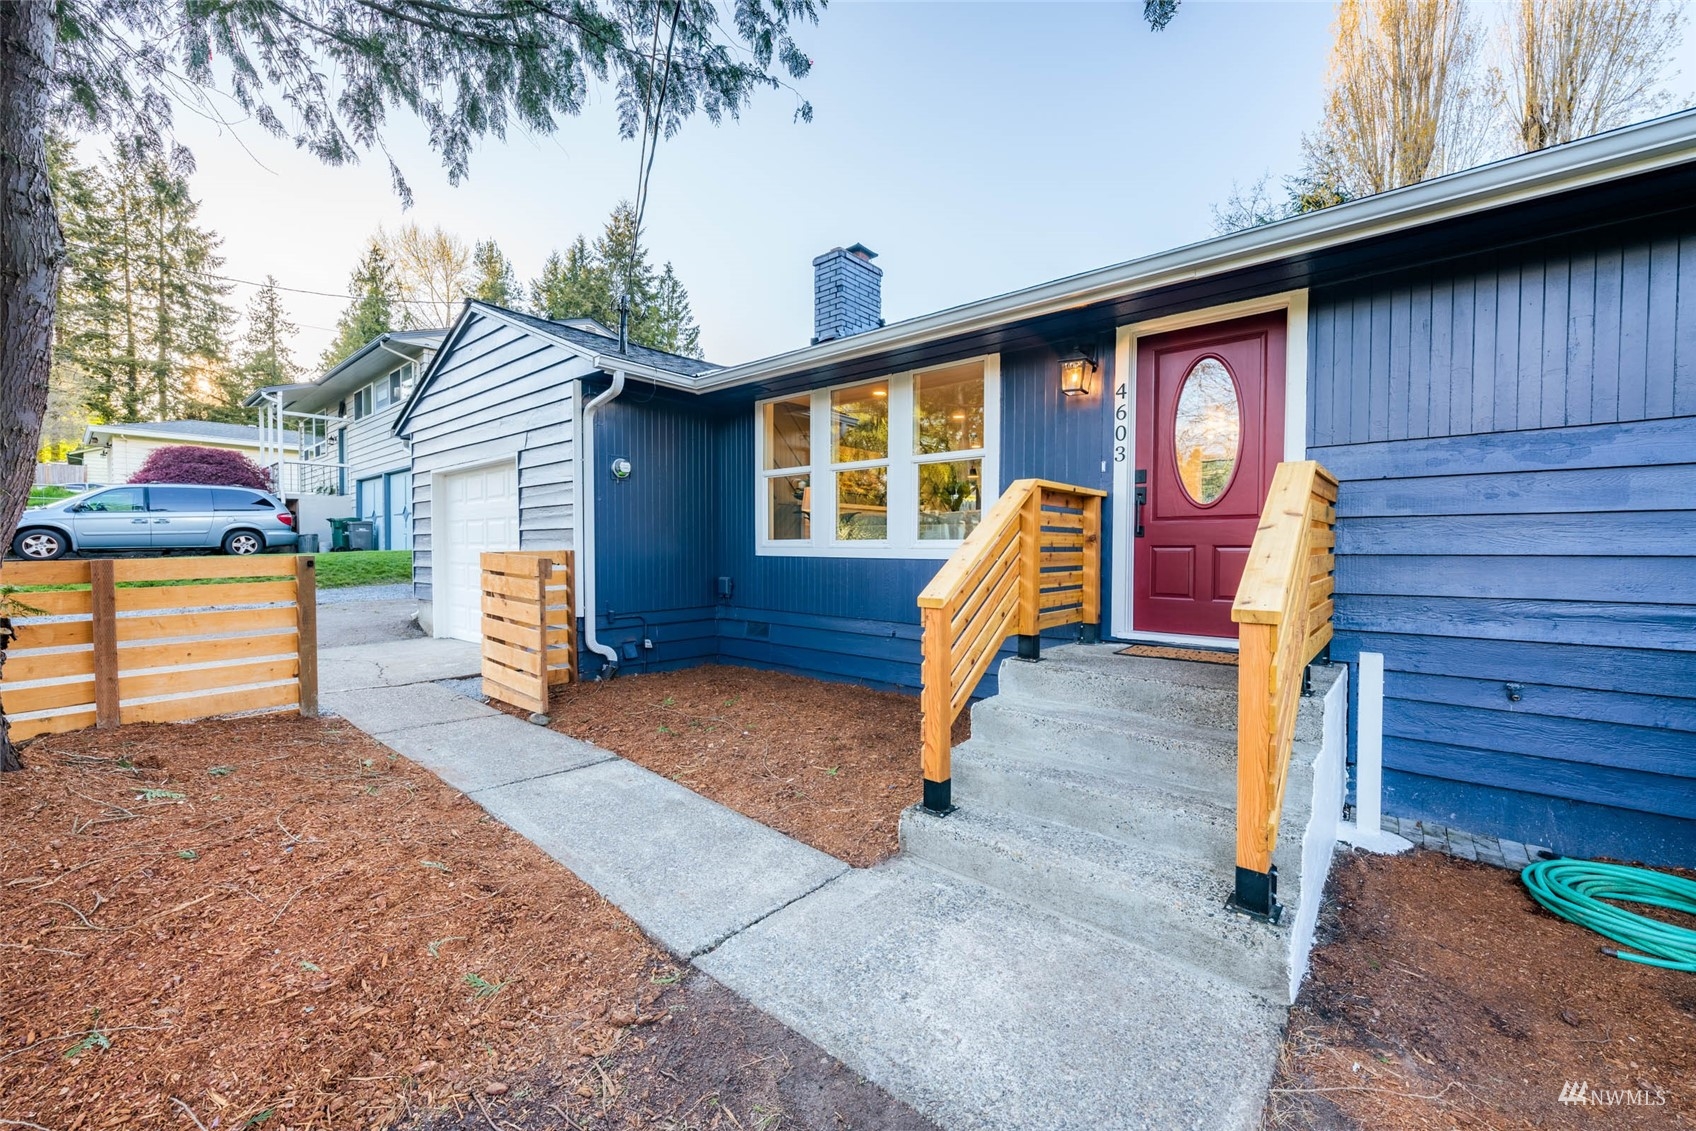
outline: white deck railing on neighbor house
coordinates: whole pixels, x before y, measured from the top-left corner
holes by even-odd
[[[260,450],[259,463],[270,471],[276,491],[286,498],[309,494],[344,494],[347,490],[346,464],[336,460],[329,432],[332,419],[329,415],[296,411],[284,408],[284,390],[266,390],[259,406]]]

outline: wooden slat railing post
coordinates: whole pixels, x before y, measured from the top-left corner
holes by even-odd
[[[1305,666],[1330,639],[1330,548],[1334,542],[1336,480],[1315,461],[1281,463],[1276,470],[1232,610],[1239,629],[1238,774],[1237,840],[1234,906],[1276,922],[1281,910],[1276,900],[1277,876],[1273,862]]]
[[[1239,903],[1268,915],[1275,904],[1276,879],[1270,870],[1270,853],[1262,835],[1269,813],[1271,794],[1269,769],[1272,761],[1270,717],[1271,713],[1270,676],[1276,644],[1277,626],[1257,623],[1239,626],[1237,771],[1236,888]]]
[[[295,586],[298,672],[299,712],[302,717],[315,718],[319,715],[318,694],[318,660],[315,556],[298,554],[295,558]]]
[[[120,726],[121,716],[116,608],[115,563],[112,559],[93,559],[89,563],[96,719],[96,728],[105,729]]]
[[[1088,644],[1098,643],[1100,638],[1101,558],[1100,554],[1102,497],[1089,496],[1084,499],[1084,545],[1083,564],[1084,580],[1082,602],[1081,642]]]
[[[952,665],[950,617],[946,607],[928,607],[921,610],[922,638],[922,676],[921,709],[923,808],[939,815],[952,811],[951,794]]]
[[[1018,655],[1022,659],[1035,661],[1040,658],[1040,622],[1042,490],[1038,488],[1029,492],[1020,513],[1020,530],[1014,549],[1020,571],[1018,611]]]

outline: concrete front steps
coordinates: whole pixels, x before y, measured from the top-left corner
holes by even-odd
[[[1302,702],[1277,853],[1281,921],[1271,925],[1226,908],[1235,867],[1236,667],[1119,655],[1113,645],[1051,647],[1037,663],[1007,659],[999,670],[1000,693],[973,707],[973,738],[954,750],[952,775],[955,812],[941,819],[921,809],[908,810],[901,823],[902,848],[909,857],[988,885],[1017,899],[1108,930],[1176,967],[1250,990],[1275,1004],[1288,1004],[1305,958],[1298,922],[1304,920],[1303,843],[1312,808],[1314,763],[1322,744],[1325,695],[1337,678],[1334,669],[1314,668],[1315,695]]]

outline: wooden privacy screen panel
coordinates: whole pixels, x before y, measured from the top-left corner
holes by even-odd
[[[315,559],[309,556],[265,555],[253,557],[191,557],[8,563],[0,571],[0,584],[10,589],[16,637],[6,654],[0,697],[14,739],[131,722],[169,722],[250,711],[296,709],[308,716],[317,714]]]
[[[577,670],[573,553],[568,550],[528,552],[490,552],[481,554],[482,586],[482,665],[484,695],[532,712],[547,712],[551,686],[574,681]]]
[[[1237,862],[1239,869],[1266,874],[1276,846],[1305,666],[1332,640],[1337,480],[1316,461],[1279,463],[1232,610],[1239,629],[1238,782]]]

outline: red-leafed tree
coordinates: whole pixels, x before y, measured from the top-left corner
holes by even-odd
[[[153,450],[129,481],[135,484],[164,483],[243,487],[269,491],[272,487],[268,473],[240,452],[224,449],[184,445],[161,447]]]

